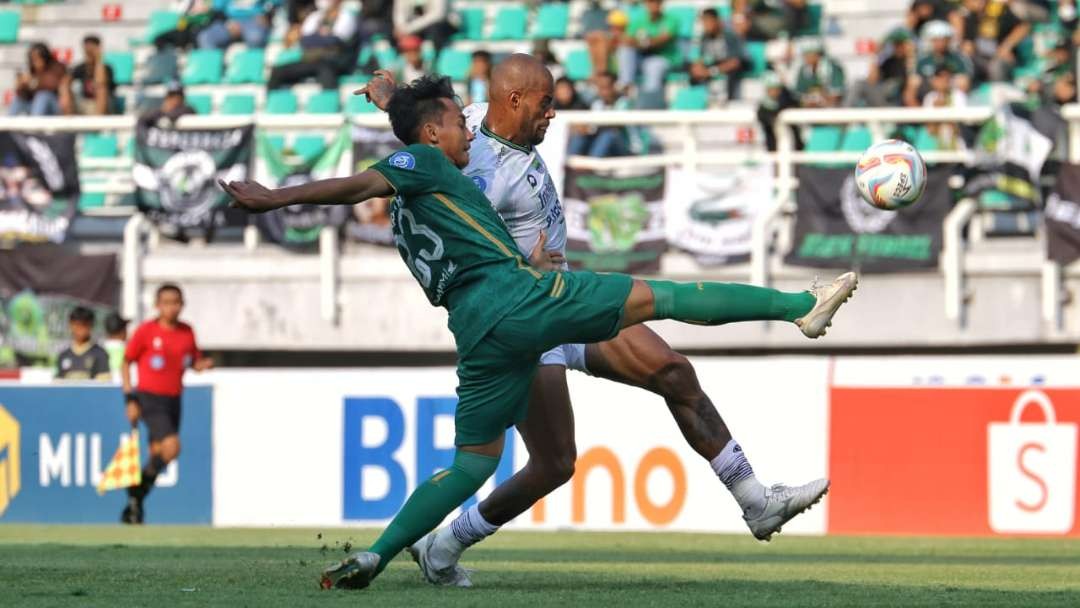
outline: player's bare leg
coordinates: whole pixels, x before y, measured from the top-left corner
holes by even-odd
[[[128,502],[121,515],[121,523],[138,524],[143,523],[144,517],[143,501],[152,489],[157,477],[165,468],[168,464],[177,458],[180,452],[180,444],[178,435],[172,434],[158,441],[151,442],[149,448],[150,460],[142,471],[142,480],[140,485],[128,489]]]
[[[489,496],[463,513],[449,526],[430,533],[408,549],[429,582],[440,585],[466,587],[471,585],[468,573],[457,564],[465,549],[496,532],[498,528],[529,509],[534,503],[570,480],[573,476],[576,458],[573,412],[566,380],[566,368],[561,365],[541,365],[531,385],[529,407],[526,420],[516,426],[529,454],[529,462],[509,479],[497,486]]]

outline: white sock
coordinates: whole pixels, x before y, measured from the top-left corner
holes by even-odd
[[[454,538],[465,547],[470,546],[495,533],[500,528],[485,520],[478,510],[478,505],[474,505],[459,515],[450,525],[450,529]]]
[[[741,447],[735,440],[731,439],[722,450],[710,463],[715,473],[729,490],[746,516],[757,511],[763,506],[765,488],[756,478],[752,468]]]

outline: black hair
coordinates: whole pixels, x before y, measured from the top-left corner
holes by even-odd
[[[608,78],[613,82],[617,82],[617,78],[616,74],[610,71],[603,71],[598,74],[599,77]]]
[[[708,7],[710,8],[705,8],[702,12],[703,17],[711,17],[719,20],[719,15],[718,11],[714,8]]]
[[[481,59],[485,60],[489,63],[493,62],[492,61],[492,54],[485,50],[477,50],[472,53],[471,58],[474,59]]]
[[[32,63],[30,59],[35,53],[43,54],[45,64],[44,69],[49,69],[53,64],[58,62],[52,52],[46,44],[42,42],[36,42],[30,46],[27,52],[28,66],[32,70]]]
[[[75,322],[93,324],[95,317],[94,312],[88,308],[83,306],[77,306],[72,309],[69,315],[69,322]]]
[[[159,300],[162,294],[167,291],[172,291],[176,293],[178,297],[183,298],[183,294],[181,288],[174,283],[164,283],[156,289],[155,300]]]
[[[101,38],[96,35],[91,34],[83,37],[83,44],[90,43],[100,46],[101,44]]]
[[[106,333],[110,335],[120,333],[126,330],[128,321],[121,316],[116,312],[112,312],[104,319],[104,326]]]
[[[448,99],[457,103],[457,97],[449,77],[439,77],[424,75],[407,85],[398,86],[389,103],[388,112],[393,132],[397,138],[407,145],[415,143],[419,140],[419,129],[427,122],[440,121],[444,110],[443,99]]]

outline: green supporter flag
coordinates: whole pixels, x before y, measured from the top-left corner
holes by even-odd
[[[567,234],[567,259],[573,268],[605,272],[654,273],[659,270],[660,255],[667,249],[664,221],[665,174],[664,169],[633,173],[568,169],[565,177],[564,200]]]
[[[209,239],[214,227],[224,223],[223,210],[230,200],[217,184],[218,179],[229,181],[248,179],[254,129],[250,126],[211,130],[181,130],[161,128],[154,126],[139,126],[136,135],[135,160],[132,173],[138,207],[168,235],[181,237],[195,233],[204,233]]]
[[[329,178],[348,176],[351,172],[351,156],[352,141],[348,128],[343,128],[333,136],[328,146],[317,155],[305,157],[275,148],[265,134],[259,133],[256,138],[255,180],[270,188],[293,186]],[[256,216],[256,224],[264,238],[287,247],[299,249],[310,249],[317,246],[321,229],[327,226],[341,227],[350,213],[350,207],[345,205],[295,205]]]
[[[802,167],[798,171],[797,205],[794,244],[785,261],[791,265],[856,270],[863,272],[885,272],[936,269],[942,244],[942,223],[951,206],[952,196],[947,184],[949,172],[947,167],[937,166],[929,168],[927,187],[921,199],[910,207],[897,211],[881,210],[865,202],[858,194],[851,169]]]

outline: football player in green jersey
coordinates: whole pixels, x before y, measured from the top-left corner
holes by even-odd
[[[459,172],[468,162],[471,134],[449,80],[425,77],[397,89],[388,107],[392,129],[407,146],[360,174],[272,190],[252,182],[221,183],[238,207],[257,213],[295,204],[355,204],[371,198],[397,195],[390,211],[397,249],[433,305],[446,307],[458,352],[459,401],[455,414],[456,450],[452,466],[421,484],[369,550],[356,553],[323,573],[323,587],[366,588],[392,558],[435,527],[443,518],[470,496],[494,473],[503,449],[505,429],[524,419],[530,386],[541,353],[559,344],[600,342],[613,337],[623,328],[658,318],[707,325],[754,320],[792,321],[808,336],[822,335],[840,305],[850,297],[858,282],[853,272],[840,276],[828,290],[790,293],[746,285],[705,282],[683,283],[638,280],[626,275],[536,270],[524,260],[498,214],[472,180]]]

